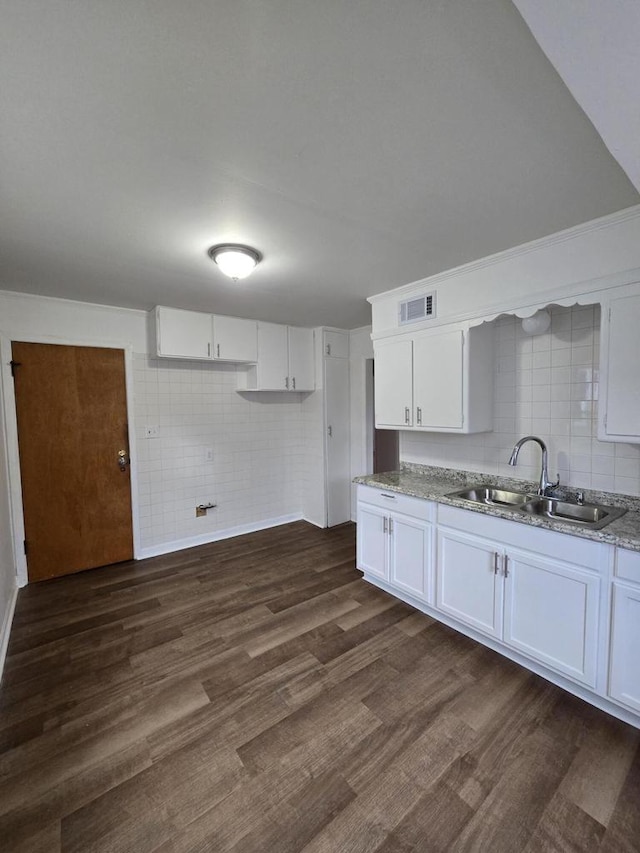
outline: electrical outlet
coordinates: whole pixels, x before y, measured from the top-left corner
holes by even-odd
[[[158,425],[146,425],[145,428],[145,438],[152,438],[159,437],[160,430]]]
[[[205,448],[205,454],[204,456],[205,462],[213,462],[214,459],[213,448],[207,447],[209,448]]]

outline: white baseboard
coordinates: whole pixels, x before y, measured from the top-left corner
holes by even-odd
[[[6,607],[0,631],[0,681],[1,681],[8,648],[11,628],[17,600],[18,588],[16,585],[11,595]]]
[[[167,542],[141,549],[136,555],[136,559],[144,559],[194,547],[233,537],[274,527],[301,520],[305,520],[300,512],[265,520],[250,524],[238,526],[197,536]]]

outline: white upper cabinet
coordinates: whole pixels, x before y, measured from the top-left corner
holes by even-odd
[[[325,329],[323,333],[323,354],[325,357],[340,358],[349,358],[349,337],[348,333],[338,330]]]
[[[450,332],[436,333],[416,337],[413,342],[414,368],[413,380],[415,417],[414,426],[438,429],[464,430],[464,415],[463,381],[465,368],[463,359],[464,343],[463,332],[459,329]]]
[[[156,322],[157,356],[188,359],[217,360],[236,362],[255,362],[257,358],[257,322],[251,320],[158,306],[155,311]]]
[[[213,351],[212,322],[212,315],[203,313],[158,306],[156,310],[156,329],[157,351],[158,356],[178,358],[211,360]]]
[[[640,286],[635,293],[605,302],[602,311],[601,366],[599,395],[598,439],[607,441],[639,443],[640,436]]]
[[[487,324],[476,327],[461,326],[440,328],[411,335],[399,335],[375,342],[375,400],[376,426],[380,428],[409,429],[429,431],[468,433],[489,431],[492,427],[493,391],[493,328]]]
[[[311,391],[315,389],[315,375],[313,341],[313,330],[263,322],[258,322],[258,355],[256,365],[248,369],[245,386],[246,390]]]
[[[247,362],[252,363],[256,362],[258,349],[257,340],[257,322],[240,318],[217,315],[213,315],[213,357],[217,360],[236,362]]]
[[[374,376],[375,390],[375,418],[377,427],[396,428],[405,428],[413,425],[413,346],[411,339],[404,338],[398,339],[390,338],[375,344]]]
[[[288,327],[288,346],[290,390],[303,391],[312,391],[315,387],[315,367],[313,337],[313,330],[308,328]]]

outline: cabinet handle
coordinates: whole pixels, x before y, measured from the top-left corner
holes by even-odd
[[[505,578],[509,577],[508,561],[509,558],[506,554],[503,559],[503,573]]]
[[[289,388],[289,376],[285,377],[285,387],[288,391]]]
[[[387,517],[385,516],[383,516],[383,531],[386,535],[387,531]]]
[[[327,429],[329,438],[330,437],[332,437],[332,427],[330,424]]]
[[[420,425],[422,424],[422,411],[420,407],[417,407],[416,412],[416,416],[417,424]]]
[[[294,391],[296,388],[296,381],[294,376],[292,379],[292,387]]]
[[[390,516],[389,521],[389,534],[392,536],[394,527],[393,526],[393,520]]]
[[[328,344],[326,346],[326,355],[329,356],[331,355],[331,346],[332,345]]]
[[[217,347],[217,356],[219,359],[220,355],[220,345],[218,342]]]
[[[410,411],[409,407],[405,407],[405,424],[409,424],[410,420]]]
[[[494,575],[497,575],[499,570],[499,556],[498,552],[494,552]]]
[[[209,342],[207,345],[207,352],[209,358],[211,355],[211,345]]]

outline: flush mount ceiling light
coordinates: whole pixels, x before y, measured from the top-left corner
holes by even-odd
[[[525,334],[533,336],[542,334],[549,329],[551,322],[551,317],[548,311],[541,309],[530,317],[522,319],[522,327]]]
[[[235,281],[247,277],[263,257],[257,250],[247,246],[236,244],[220,244],[212,247],[208,250],[208,255],[220,268],[223,273]]]

